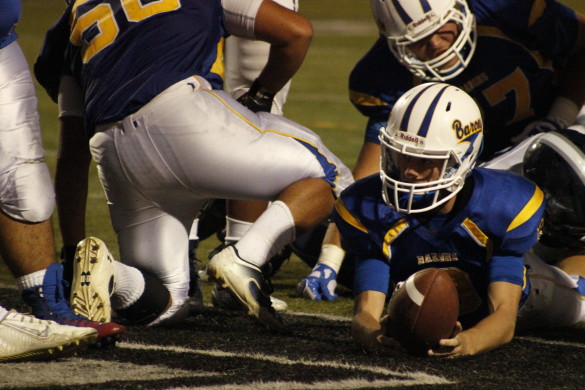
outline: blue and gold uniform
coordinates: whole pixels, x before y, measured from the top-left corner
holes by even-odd
[[[522,132],[527,124],[544,117],[548,112],[557,93],[555,82],[555,72],[562,68],[563,62],[572,50],[577,38],[578,22],[574,11],[552,0],[468,0],[468,4],[477,21],[477,48],[467,68],[448,82],[464,89],[475,99],[482,109],[485,122],[485,147],[481,159],[486,161],[496,152],[510,145],[510,139]],[[397,99],[405,92],[422,81],[410,73],[392,54],[385,39],[380,37],[373,46],[355,66],[349,78],[350,99],[359,111],[368,118],[365,140],[376,143],[380,127],[385,126],[389,114]]]
[[[197,75],[206,79],[214,89],[222,89],[222,79],[214,65],[218,57],[218,44],[226,34],[222,21],[221,1],[191,1],[169,0],[142,5],[141,1],[97,0],[72,2],[55,26],[49,31],[47,38],[54,36],[56,42],[46,42],[42,56],[50,57],[48,50],[60,51],[55,46],[62,43],[63,33],[70,38],[66,50],[65,66],[71,70],[84,90],[86,127],[90,138],[95,124],[117,121],[138,110],[168,87],[190,76]],[[53,59],[62,61],[57,54]],[[172,23],[167,22],[172,17]]]
[[[471,325],[488,315],[487,290],[489,283],[500,281],[516,284],[524,287],[521,303],[525,300],[530,290],[526,282],[522,255],[536,243],[545,203],[543,192],[531,182],[521,177],[500,171],[485,169],[475,169],[467,180],[463,190],[458,196],[454,210],[449,214],[439,214],[423,225],[423,217],[399,213],[388,207],[382,197],[382,185],[378,174],[372,175],[356,182],[345,190],[336,204],[333,218],[341,233],[343,248],[356,259],[356,269],[354,283],[354,295],[369,290],[387,293],[392,283],[403,281],[412,274],[424,268],[435,267],[449,269],[451,274],[457,281],[461,302],[460,320],[465,327]],[[506,188],[514,188],[515,196],[510,198]]]

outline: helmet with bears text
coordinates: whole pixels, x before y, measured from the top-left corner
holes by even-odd
[[[466,178],[474,167],[483,144],[483,123],[479,107],[467,93],[456,87],[442,83],[425,83],[413,88],[405,93],[396,103],[391,113],[386,127],[381,129],[379,137],[381,144],[381,176],[383,197],[388,206],[397,211],[405,213],[418,213],[431,210],[444,203],[462,189]],[[398,166],[399,159],[414,158],[440,161],[441,170],[438,179],[430,181],[411,183],[402,178]]]
[[[475,51],[477,37],[475,16],[471,13],[465,0],[371,0],[372,13],[381,35],[386,38],[391,51],[398,60],[415,75],[426,81],[445,81],[453,78],[461,73],[469,63]],[[435,33],[448,22],[454,22],[457,26],[459,33],[452,45],[437,57],[426,61],[418,58],[409,49],[409,45],[419,41]]]

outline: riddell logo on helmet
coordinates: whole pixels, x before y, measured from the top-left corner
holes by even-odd
[[[412,27],[416,27],[422,24],[427,21],[430,21],[431,19],[431,14],[429,13],[427,13],[423,18],[413,22],[412,25]]]
[[[403,140],[408,141],[406,142],[411,142],[418,145],[418,144],[422,143],[421,142],[420,138],[417,137],[405,132],[399,132],[399,137]]]

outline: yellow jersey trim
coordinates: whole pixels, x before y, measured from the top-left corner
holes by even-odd
[[[524,223],[531,218],[538,209],[542,204],[544,200],[544,194],[540,188],[536,187],[533,195],[529,201],[511,223],[506,231],[508,232],[516,228]]]
[[[365,233],[368,233],[368,231],[364,225],[348,211],[340,197],[335,203],[335,208],[338,213],[343,219],[346,222],[357,229]]]

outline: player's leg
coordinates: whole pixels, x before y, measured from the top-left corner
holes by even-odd
[[[111,299],[111,309],[126,319],[129,323],[155,325],[177,321],[187,314],[189,281],[188,260],[188,234],[191,222],[195,216],[194,211],[202,207],[206,199],[196,197],[175,178],[154,150],[142,147],[144,140],[149,138],[144,129],[137,130],[131,122],[124,132],[117,126],[95,135],[90,142],[92,154],[98,166],[99,177],[107,196],[113,226],[118,235],[121,262],[112,262],[108,260],[111,256],[102,241],[90,237],[87,243],[77,248],[82,260],[79,266],[76,261],[72,296],[72,300],[80,310],[99,313],[95,308],[109,308]],[[126,165],[118,158],[122,154],[131,160],[139,155],[154,165],[141,170],[132,169],[134,162],[125,161]],[[180,218],[171,215],[160,207],[162,203]],[[96,271],[90,273],[92,280],[87,279],[88,272],[82,268],[92,268]],[[158,176],[156,170],[163,172],[164,180]],[[132,181],[126,174],[131,171]],[[159,200],[153,202],[148,195]],[[91,262],[91,258],[98,258],[97,262]],[[114,283],[107,282],[113,277]],[[105,266],[96,268],[101,263]]]
[[[541,327],[554,327],[571,326],[579,322],[585,321],[585,278],[577,274],[569,274],[557,267],[545,263],[530,251],[524,257],[530,288],[530,293],[526,301],[519,310],[517,328],[522,329]]]
[[[585,279],[585,255],[571,255],[554,264],[559,268],[566,272],[567,274],[574,275],[579,275]]]
[[[298,188],[308,189],[315,188],[315,193],[303,197],[303,192],[294,190],[296,186],[289,188],[290,192],[282,192],[280,198],[283,202],[274,202],[241,239],[235,246],[239,254],[239,258],[244,259],[256,266],[255,272],[267,263],[266,261],[294,238],[294,233],[314,225],[327,217],[332,207],[320,205],[315,201],[325,199],[330,195],[332,200],[330,184],[317,180],[321,188],[317,189],[317,184],[306,181],[299,183]],[[234,166],[247,166],[246,171],[250,173],[258,172],[257,177],[266,178],[268,182],[271,176],[280,170],[280,176],[296,164],[295,170],[302,170],[303,158],[292,161],[286,161],[291,155],[294,160],[297,147],[304,147],[302,142],[294,141],[294,136],[287,137],[290,142],[285,145],[270,145],[273,137],[280,133],[283,125],[288,123],[284,119],[281,123],[270,123],[266,128],[275,129],[260,136],[264,140],[257,140],[251,143],[252,149],[257,151],[249,154],[261,157],[267,155],[262,149],[253,149],[261,145],[265,150],[278,151],[273,157],[269,157],[270,161],[286,162],[279,168],[272,170],[248,161],[234,161]],[[248,307],[250,311],[261,318],[271,318],[270,308],[267,303],[268,299],[264,299],[259,304],[250,299],[244,287],[237,296],[245,303],[251,303]],[[238,191],[265,188],[270,188],[271,183],[258,184],[251,187],[250,185],[255,183],[239,182]],[[239,267],[235,267],[229,275],[220,275],[220,282],[232,289],[239,289],[233,284],[227,283],[225,279],[237,279],[236,274]],[[294,199],[299,200],[299,208],[289,207]],[[234,193],[234,197],[244,196],[248,198],[255,196],[250,194],[239,195]],[[320,221],[313,220],[302,222],[308,215]],[[212,259],[211,268],[213,272],[217,272]],[[269,289],[257,292],[265,296]],[[262,312],[264,307],[268,307],[268,314]],[[305,158],[315,162],[314,156]],[[321,215],[318,211],[326,210],[325,214]],[[301,215],[305,210],[310,212],[306,215]],[[276,221],[282,225],[270,225]],[[233,253],[229,257],[234,258],[237,254]],[[243,180],[251,180],[246,175]],[[278,239],[278,231],[283,235]],[[269,236],[273,238],[259,238]],[[272,327],[276,324],[267,324]],[[321,143],[315,140],[315,144]],[[237,156],[238,152],[232,153]]]
[[[225,71],[224,90],[233,97],[237,98],[247,92],[254,81],[260,74],[267,62],[271,46],[266,42],[233,36],[225,39],[224,50],[224,59]],[[237,242],[249,227],[268,207],[268,202],[264,201],[240,200],[227,200],[226,230],[230,232],[223,245]],[[227,290],[217,287],[212,290],[212,302],[215,306],[227,309],[237,309],[241,307],[234,299]],[[284,107],[291,84],[290,80],[275,96],[270,112],[282,116]],[[273,274],[288,257],[287,253],[282,252],[270,261],[270,274]],[[298,11],[298,2],[294,0],[276,0],[279,4],[294,11]],[[284,301],[271,297],[274,307],[279,311],[287,310],[288,306]]]
[[[118,324],[99,324],[74,315],[62,293],[65,284],[62,275],[62,265],[56,262],[54,239],[50,218],[54,208],[54,192],[49,171],[44,161],[44,154],[33,81],[25,58],[16,41],[0,50],[0,155],[0,253],[15,277],[25,302],[30,306],[34,315],[39,318],[57,321],[62,324],[93,327],[98,330],[100,339],[116,338],[125,331]]]
[[[257,199],[272,200],[280,195],[283,200],[274,202],[237,244],[250,259],[240,260],[235,268],[244,267],[230,276],[242,291],[248,286],[242,279],[243,272],[247,271],[261,291],[262,301],[267,288],[259,267],[286,243],[293,239],[296,229],[303,230],[330,214],[333,202],[332,191],[339,192],[348,182],[349,170],[329,151],[325,148],[317,135],[298,125],[272,114],[257,115],[244,108],[223,92],[211,91],[198,85],[206,83],[193,78],[181,82],[167,90],[138,112],[122,122],[123,130],[114,128],[93,137],[91,141],[92,153],[100,169],[100,176],[108,197],[116,230],[122,232],[116,221],[123,221],[125,226],[138,225],[158,217],[161,210],[174,217],[183,224],[184,234],[184,259],[176,258],[175,262],[187,261],[187,233],[202,199],[212,198]],[[259,317],[275,318],[269,299],[259,305],[255,298],[244,297],[253,313]],[[141,197],[149,202],[143,204],[135,199],[129,203],[127,188],[137,188]],[[104,153],[112,149],[122,168],[115,170]],[[215,267],[214,277],[225,283],[225,266]],[[131,184],[121,186],[108,184],[118,179],[116,171],[122,172],[124,181]],[[248,234],[256,235],[254,246],[246,244]],[[111,143],[115,138],[115,147],[99,147],[100,142]]]

